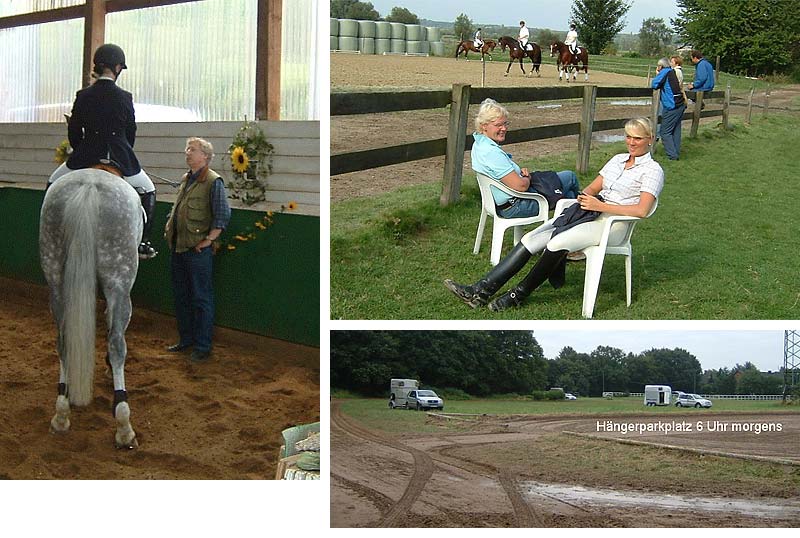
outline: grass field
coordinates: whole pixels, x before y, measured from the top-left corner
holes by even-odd
[[[625,306],[624,265],[620,256],[606,258],[594,316],[601,319],[797,319],[800,308],[800,287],[796,273],[796,239],[800,234],[800,224],[792,201],[798,172],[794,160],[797,120],[795,116],[775,114],[764,119],[759,113],[749,127],[737,121],[729,133],[712,126],[702,127],[697,138],[688,140],[685,126],[681,161],[667,161],[660,149],[655,158],[663,165],[667,181],[655,216],[639,224],[633,237],[633,301],[630,309]],[[331,205],[331,319],[573,319],[581,316],[584,263],[568,265],[566,286],[559,290],[543,285],[519,308],[497,313],[484,309],[473,310],[458,300],[441,284],[446,277],[465,283],[476,281],[490,269],[488,258],[491,222],[487,226],[479,256],[471,255],[480,211],[480,195],[473,175],[464,174],[461,201],[445,208],[438,205],[441,186],[438,182],[393,191],[380,196],[345,201]],[[626,151],[622,142],[592,150],[588,173],[578,178],[585,187],[611,155]],[[574,152],[519,162],[535,170],[574,169]],[[511,232],[507,233],[504,252],[510,250]]]
[[[800,412],[800,406],[784,406],[778,401],[714,400],[711,409],[695,409],[677,408],[673,406],[645,407],[641,398],[635,397],[609,399],[600,398],[581,398],[571,401],[496,400],[492,399],[457,400],[445,401],[445,412],[450,413],[507,415],[525,414],[536,415],[615,414],[623,415],[630,414],[670,415],[692,413],[704,418],[715,413],[730,411],[753,412],[766,414],[771,413]],[[390,432],[415,431],[426,432],[441,431],[442,424],[432,425],[427,423],[426,413],[403,409],[388,409],[388,399],[348,399],[342,401],[342,410],[346,413],[370,428]],[[445,426],[457,430],[460,424],[454,423]]]

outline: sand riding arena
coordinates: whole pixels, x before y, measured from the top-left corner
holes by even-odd
[[[668,436],[668,444],[659,433],[635,436],[636,442],[674,445],[672,449],[628,445],[604,438],[621,436],[597,433],[597,422],[606,419],[589,415],[541,416],[529,415],[462,417],[429,413],[425,421],[425,433],[397,425],[390,432],[368,427],[342,411],[342,402],[334,401],[331,413],[331,526],[338,527],[794,527],[800,524],[799,480],[800,472],[800,413],[712,415],[716,421],[781,423],[783,432],[761,436],[732,433],[686,433]],[[688,467],[707,460],[725,480],[714,480],[688,472],[683,480],[658,466]],[[771,470],[748,484],[738,478],[754,456],[770,460]],[[625,416],[623,421],[647,424],[662,419],[649,415]],[[699,414],[670,414],[668,421],[696,421]],[[621,456],[606,460],[597,454],[607,446]],[[770,479],[778,475],[793,477],[780,485]],[[734,454],[740,457],[716,456],[712,452]],[[638,471],[651,465],[652,475]],[[395,410],[390,413],[412,413],[416,411]]]
[[[94,399],[87,407],[72,409],[72,426],[68,434],[50,434],[49,423],[53,414],[58,380],[58,360],[55,345],[55,331],[46,288],[0,277],[0,410],[0,479],[274,479],[283,428],[319,420],[319,349],[225,329],[216,329],[214,355],[208,364],[193,365],[186,355],[165,352],[175,337],[174,318],[135,308],[127,334],[128,355],[125,372],[133,423],[140,445],[135,451],[114,449],[114,420],[110,411],[114,388],[105,372],[105,328],[102,310],[98,310]]]

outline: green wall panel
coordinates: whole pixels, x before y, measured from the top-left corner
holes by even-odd
[[[320,335],[320,255],[320,218],[276,212],[273,216],[273,224],[263,231],[256,228],[253,223],[263,217],[265,213],[234,209],[230,224],[222,238],[230,240],[236,234],[248,230],[256,232],[256,239],[245,242],[231,241],[238,248],[215,256],[214,278],[217,325],[223,326],[303,344],[318,346]],[[0,275],[40,284],[45,283],[39,264],[38,249],[38,223],[43,191],[2,187],[0,191],[0,213],[2,220],[0,239]],[[168,314],[174,312],[169,267],[169,252],[161,235],[172,204],[159,202],[156,209],[153,242],[160,254],[154,259],[141,262],[132,296],[135,305]]]

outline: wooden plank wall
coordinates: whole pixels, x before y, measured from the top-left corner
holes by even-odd
[[[292,201],[299,205],[292,213],[319,216],[320,196],[320,154],[319,121],[264,121],[259,124],[275,148],[272,173],[268,178],[267,204],[259,204],[259,209],[276,210]],[[229,144],[241,125],[241,122],[208,122],[204,123],[141,123],[138,127],[135,149],[144,170],[176,182],[186,170],[183,152],[186,138],[195,135],[209,140],[214,146],[216,155],[211,166],[226,179],[231,178],[230,163],[227,153]],[[0,123],[0,184],[21,184],[43,187],[55,167],[54,152],[57,145],[66,138],[66,125],[62,123]],[[176,189],[153,177],[161,200],[163,195],[175,194]]]

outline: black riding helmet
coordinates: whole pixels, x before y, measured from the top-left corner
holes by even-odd
[[[102,45],[95,51],[93,61],[95,66],[103,65],[111,67],[121,63],[122,69],[127,69],[126,61],[124,51],[117,45],[111,43]]]

